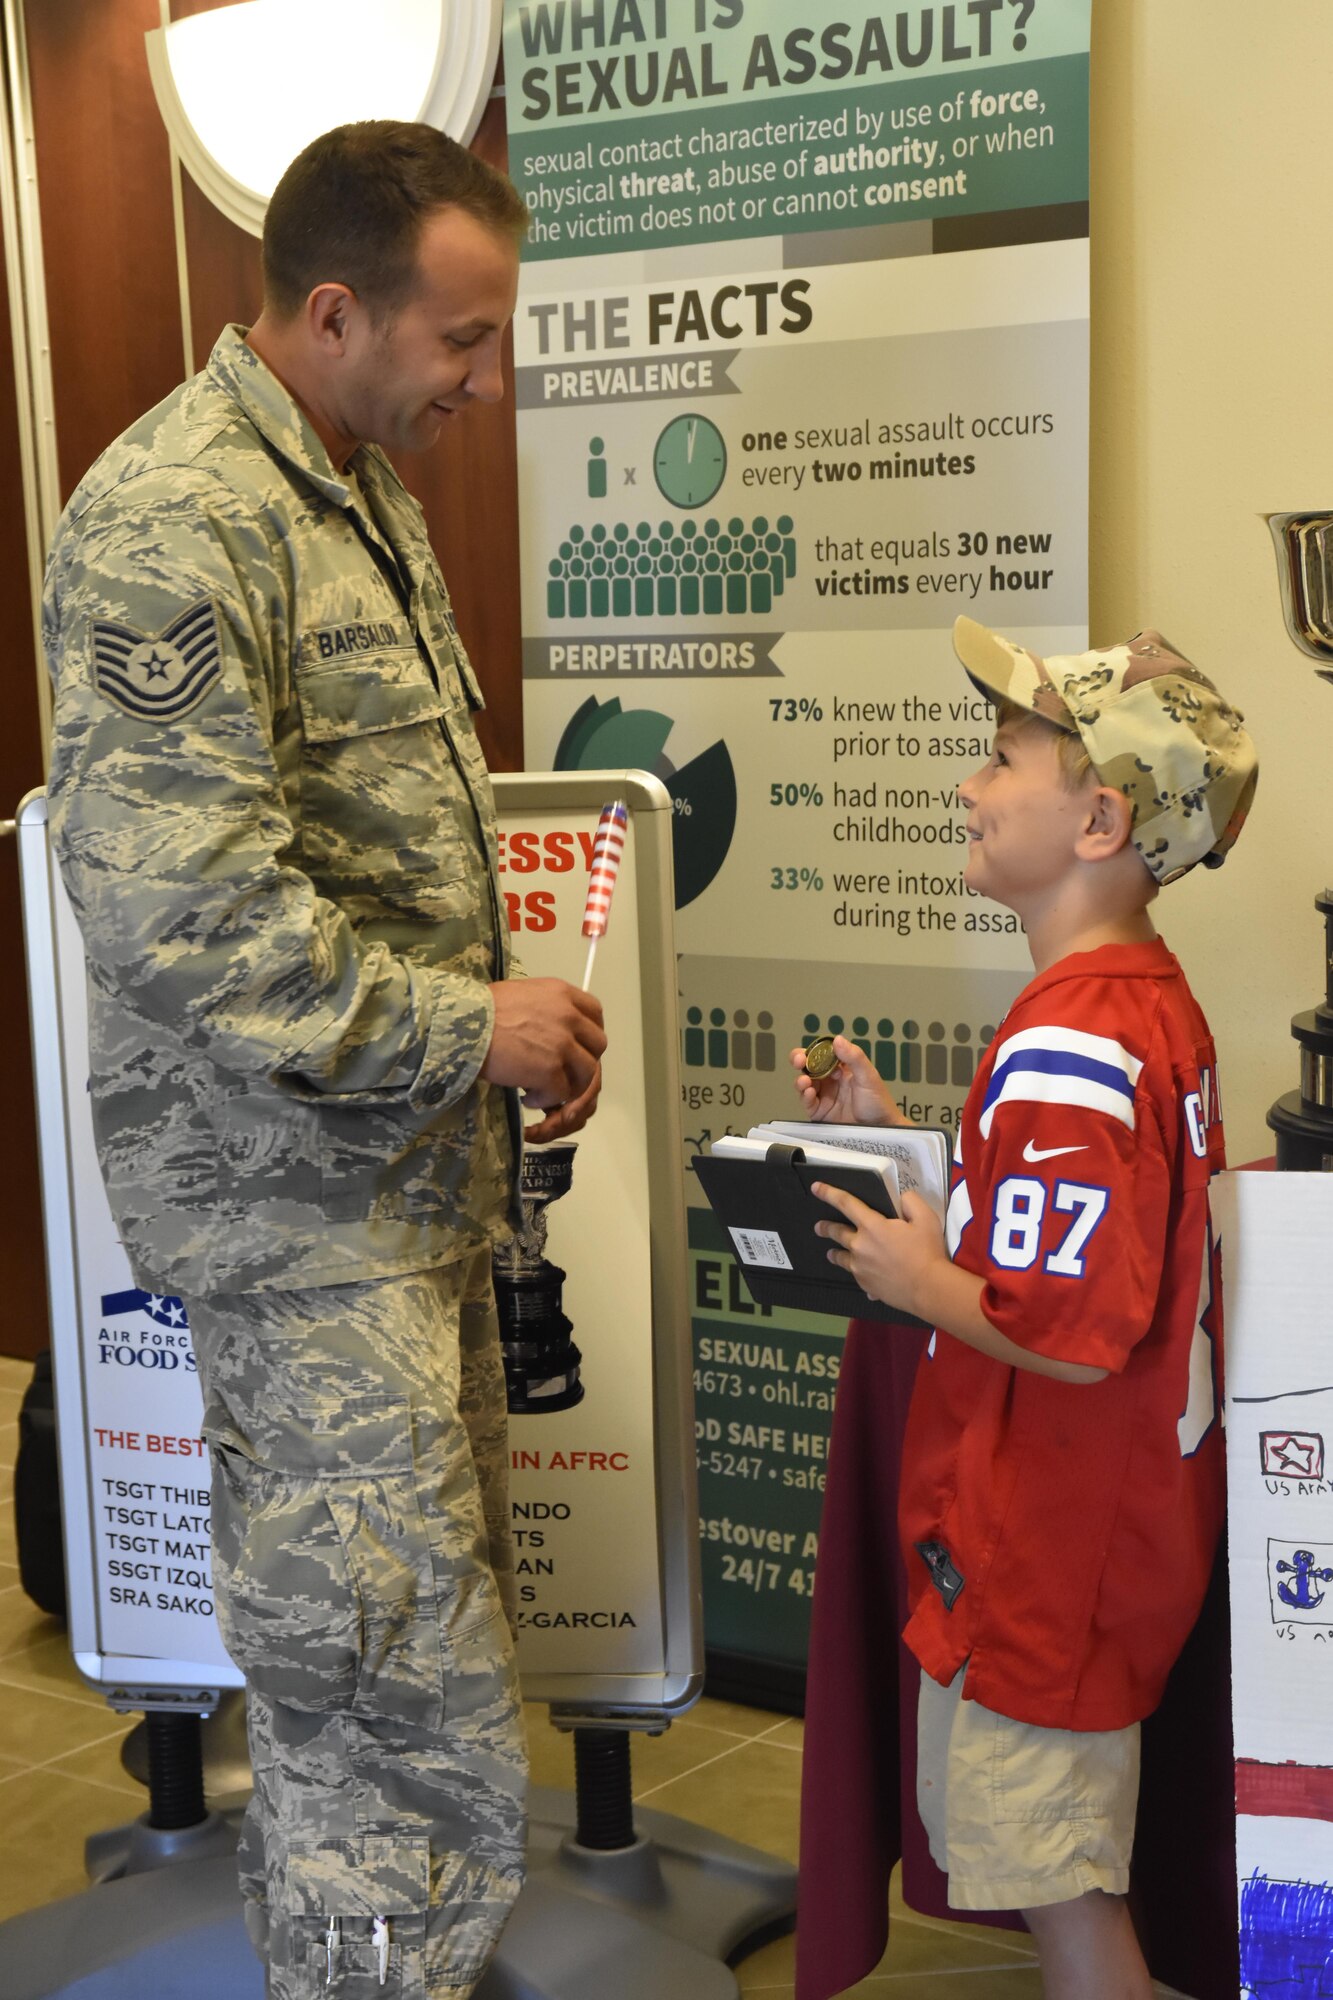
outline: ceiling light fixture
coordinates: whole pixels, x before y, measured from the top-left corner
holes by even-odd
[[[286,166],[314,137],[338,124],[372,117],[428,122],[466,145],[480,121],[497,64],[502,0],[376,0],[372,10],[361,0],[245,0],[147,33],[148,67],[161,114],[186,169],[212,202],[250,234],[260,236],[268,198]]]

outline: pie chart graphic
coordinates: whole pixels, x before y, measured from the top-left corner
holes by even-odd
[[[735,831],[737,800],[735,773],[727,746],[721,739],[677,768],[666,747],[675,725],[673,718],[648,709],[624,709],[616,696],[602,702],[591,696],[571,715],[553,759],[556,770],[645,769],[661,779],[673,800],[673,848],[676,908],[685,908],[711,884],[726,858]]]

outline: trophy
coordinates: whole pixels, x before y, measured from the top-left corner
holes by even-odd
[[[1282,1170],[1333,1171],[1333,890],[1325,889],[1314,901],[1325,922],[1325,997],[1323,1003],[1292,1018],[1291,1031],[1300,1048],[1301,1089],[1284,1095],[1271,1107],[1267,1122],[1276,1135],[1277,1167]],[[1304,511],[1267,515],[1277,554],[1283,612],[1289,635],[1300,650],[1316,662],[1320,677],[1333,682],[1333,511]]]
[[[572,1340],[572,1323],[562,1310],[562,1287],[567,1273],[545,1257],[549,1204],[567,1192],[572,1182],[575,1143],[563,1142],[524,1151],[521,1181],[522,1226],[510,1243],[494,1251],[493,1268],[509,1412],[531,1414],[567,1409],[580,1402],[585,1392],[580,1377],[581,1352]]]
[[[580,1376],[581,1353],[572,1340],[572,1323],[562,1310],[562,1287],[567,1273],[546,1259],[547,1205],[567,1192],[572,1182],[574,1142],[557,1142],[523,1151],[520,1187],[523,1224],[512,1242],[494,1252],[493,1267],[509,1412],[527,1414],[564,1410],[577,1404],[585,1395]],[[598,944],[606,932],[614,889],[628,834],[629,820],[626,802],[613,799],[601,809],[593,846],[581,936],[590,941],[582,988],[589,987]]]

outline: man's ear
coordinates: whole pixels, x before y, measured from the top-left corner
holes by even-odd
[[[1099,785],[1088,795],[1083,829],[1078,840],[1077,849],[1080,858],[1090,860],[1107,859],[1123,850],[1129,841],[1133,823],[1133,809],[1127,796],[1116,787]]]
[[[358,304],[355,293],[346,285],[336,282],[327,282],[316,287],[308,296],[305,307],[305,317],[308,330],[316,345],[328,353],[340,355],[345,351],[350,323]]]

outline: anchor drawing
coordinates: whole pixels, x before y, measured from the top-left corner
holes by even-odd
[[[1326,1592],[1312,1589],[1312,1581],[1326,1582],[1333,1581],[1333,1568],[1316,1568],[1313,1551],[1298,1549],[1293,1552],[1293,1561],[1278,1560],[1275,1566],[1278,1572],[1291,1575],[1295,1580],[1291,1583],[1277,1583],[1278,1596],[1292,1608],[1300,1610],[1312,1609],[1323,1603]]]

